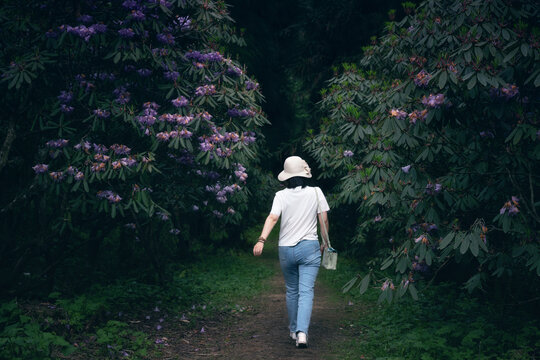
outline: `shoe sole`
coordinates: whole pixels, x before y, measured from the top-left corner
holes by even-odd
[[[296,346],[298,348],[307,348],[307,343],[297,343]]]

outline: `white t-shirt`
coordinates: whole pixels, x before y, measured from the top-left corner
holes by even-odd
[[[318,240],[317,229],[317,213],[329,211],[330,209],[325,197],[320,188],[316,187],[315,188],[306,186],[305,189],[299,186],[293,189],[286,189],[276,192],[270,213],[274,215],[281,216],[281,223],[279,239],[279,246],[294,246],[302,240]],[[314,188],[317,191],[320,205],[320,211],[318,211],[317,198]]]

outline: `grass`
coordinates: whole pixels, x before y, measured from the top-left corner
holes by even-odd
[[[540,334],[538,319],[529,312],[470,296],[449,284],[432,285],[429,289],[422,292],[418,301],[407,298],[391,305],[376,303],[381,290],[373,288],[363,295],[359,295],[356,289],[346,294],[341,294],[341,286],[362,270],[358,263],[343,257],[339,259],[337,272],[321,271],[320,280],[336,291],[336,297],[341,301],[353,301],[358,311],[354,313],[349,320],[349,327],[358,329],[348,340],[341,344],[334,344],[334,354],[341,359],[397,359],[447,360],[460,359],[491,360],[515,360],[539,358]]]
[[[185,313],[190,319],[189,327],[196,327],[199,320],[215,317],[219,314],[238,311],[239,305],[267,288],[266,280],[274,274],[275,268],[270,258],[273,254],[274,248],[270,246],[264,258],[256,258],[248,252],[223,250],[194,259],[188,263],[174,264],[172,280],[165,286],[141,283],[135,279],[119,279],[109,284],[95,284],[76,297],[65,297],[59,292],[50,293],[49,298],[38,302],[7,302],[0,315],[0,342],[3,346],[0,352],[0,358],[23,358],[34,359],[61,358],[67,349],[71,358],[119,358],[127,354],[132,359],[147,358],[160,351],[148,333],[156,333],[156,326],[162,326],[161,319]],[[246,236],[255,240],[258,236],[259,228],[247,229]],[[33,332],[26,331],[30,326]]]

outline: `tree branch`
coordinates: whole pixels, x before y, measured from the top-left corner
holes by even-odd
[[[3,143],[2,147],[0,150],[0,174],[7,163],[9,153],[13,143],[16,137],[15,128],[15,120],[11,119],[9,122],[6,136]]]

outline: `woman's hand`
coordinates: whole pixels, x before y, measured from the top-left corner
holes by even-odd
[[[255,256],[260,256],[262,253],[264,247],[264,243],[262,242],[257,242],[254,247],[253,250],[254,257]]]
[[[324,243],[321,243],[320,248],[321,254],[323,254],[324,250],[326,247]]]

